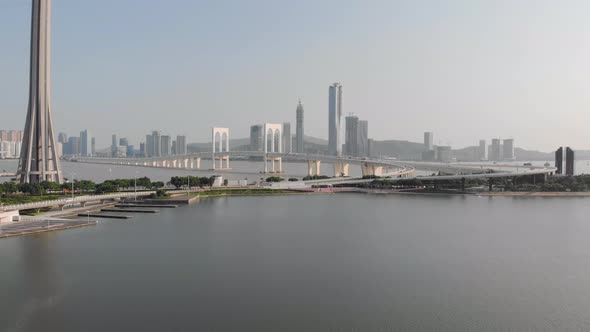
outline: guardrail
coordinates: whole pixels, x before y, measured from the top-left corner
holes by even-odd
[[[58,206],[69,206],[81,203],[104,200],[120,198],[133,197],[148,196],[156,192],[154,191],[142,191],[142,192],[106,194],[102,195],[93,195],[79,196],[72,198],[66,198],[36,202],[19,204],[9,205],[0,206],[0,210],[20,210],[35,209],[47,207]]]

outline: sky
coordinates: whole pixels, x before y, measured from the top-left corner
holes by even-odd
[[[550,151],[563,144],[579,149],[590,149],[590,19],[590,2],[583,0],[548,1],[544,0],[405,0],[289,0],[166,0],[53,0],[52,63],[53,114],[56,130],[74,134],[88,127],[99,147],[110,145],[110,134],[128,137],[134,145],[156,128],[169,135],[186,134],[189,142],[207,142],[212,126],[229,127],[233,138],[248,137],[250,124],[291,121],[294,133],[296,104],[300,98],[304,104],[306,135],[328,138],[328,85],[339,81],[343,86],[343,111],[369,121],[369,136],[377,140],[396,139],[422,142],[424,131],[433,131],[435,144],[459,147],[476,145],[479,139],[514,138],[518,147]],[[23,128],[27,105],[31,0],[0,0],[0,129]]]

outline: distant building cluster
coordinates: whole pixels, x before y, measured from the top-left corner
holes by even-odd
[[[80,131],[79,136],[69,136],[65,133],[61,132],[58,135],[57,142],[57,152],[58,156],[74,157],[78,156],[89,157],[96,155],[95,146],[95,138],[91,136],[90,132],[88,130]]]
[[[495,138],[491,140],[491,143],[488,147],[487,158],[484,157],[480,159],[486,159],[490,161],[510,161],[515,160],[514,147],[514,139],[503,139]],[[485,156],[485,140],[480,140],[480,155]]]
[[[182,135],[177,135],[175,140],[169,135],[162,135],[160,131],[154,130],[151,134],[147,134],[145,142],[140,144],[140,148],[138,154],[147,157],[156,157],[174,155],[184,155],[188,153],[187,147],[186,136]]]
[[[434,146],[434,132],[424,132],[424,150],[422,153],[422,160],[425,161],[451,162],[453,157],[452,154],[452,150],[451,146]]]
[[[23,134],[23,130],[0,130],[0,158],[19,158],[22,144]]]
[[[361,120],[356,116],[350,115],[345,118],[345,135],[344,154],[349,156],[358,157],[369,157],[369,152],[368,125],[368,121]]]

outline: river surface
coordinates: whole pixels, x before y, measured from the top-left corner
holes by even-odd
[[[502,330],[523,331],[590,330],[590,200],[583,198],[488,198],[472,196],[327,194],[279,196],[208,198],[190,206],[162,210],[156,215],[137,215],[129,220],[100,220],[98,225],[40,235],[0,240],[0,331],[394,331],[495,331]]]

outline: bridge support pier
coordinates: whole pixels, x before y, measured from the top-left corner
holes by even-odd
[[[308,163],[308,176],[318,176],[320,175],[320,171],[321,161],[319,160],[309,160]]]
[[[229,155],[220,155],[222,156],[213,157],[213,161],[212,159],[213,165],[213,169],[216,170],[218,169],[223,170],[225,169],[226,170],[230,169],[229,160]],[[217,160],[219,160],[219,167],[217,167]],[[225,162],[225,167],[224,164],[224,160]]]
[[[196,158],[191,160],[191,169],[195,169],[199,170],[201,167],[201,158]]]
[[[349,175],[349,164],[345,163],[335,163],[334,166],[334,177],[348,177]]]
[[[267,173],[283,173],[282,161],[282,157],[269,157],[265,156],[264,161],[265,165],[264,168],[264,172]],[[271,165],[271,168],[269,172],[268,165],[269,161]],[[278,164],[278,169],[277,171],[276,164],[277,162]]]
[[[65,204],[60,204],[59,206],[58,204],[58,208],[60,211],[64,211],[65,207]]]
[[[366,163],[361,166],[362,170],[362,175],[365,176],[382,176],[383,174],[383,168],[382,166],[370,165]]]

